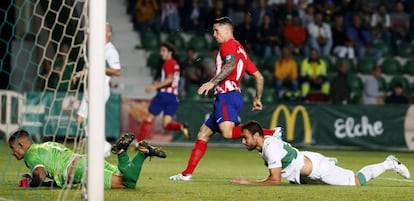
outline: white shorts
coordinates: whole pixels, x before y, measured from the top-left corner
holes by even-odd
[[[305,151],[301,151],[300,153],[307,157],[311,160],[313,167],[311,174],[307,177],[313,180],[318,180],[324,183],[332,185],[344,185],[355,186],[355,175],[353,171],[339,167],[330,161],[324,156],[318,153]]]
[[[77,113],[77,115],[84,118],[85,120],[88,116],[88,100],[86,92],[85,92],[83,96],[79,107]],[[105,89],[105,103],[107,102],[110,96],[110,91]]]

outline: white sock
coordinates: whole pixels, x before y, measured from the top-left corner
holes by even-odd
[[[362,169],[358,172],[363,174],[367,182],[372,179],[374,179],[376,178],[387,170],[391,170],[393,166],[393,162],[391,161],[384,161],[384,162],[376,164],[370,165],[368,165],[362,168]]]

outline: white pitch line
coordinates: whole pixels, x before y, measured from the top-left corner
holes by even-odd
[[[391,181],[406,182],[410,183],[414,183],[414,180],[407,179],[403,179],[391,178],[376,178],[378,179]]]
[[[0,201],[12,201],[14,200],[5,199],[7,198],[0,197]]]

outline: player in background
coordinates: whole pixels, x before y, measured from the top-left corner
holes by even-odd
[[[170,180],[181,180],[188,181],[192,179],[192,174],[201,159],[206,151],[208,141],[216,132],[220,132],[225,139],[236,139],[241,138],[241,126],[238,117],[243,105],[243,100],[240,87],[240,82],[246,72],[254,77],[256,84],[256,92],[253,104],[252,110],[262,110],[263,106],[261,100],[263,88],[263,77],[251,60],[242,45],[234,38],[233,31],[233,24],[230,18],[226,17],[222,17],[215,20],[213,25],[214,37],[220,45],[219,52],[216,59],[216,75],[209,81],[203,84],[198,90],[198,94],[203,95],[207,95],[209,91],[215,87],[215,93],[214,108],[209,117],[200,128],[197,139],[191,153],[186,169],[179,174],[170,177]],[[263,129],[267,135],[272,135],[276,130],[270,129]]]
[[[62,144],[54,142],[47,142],[40,144],[33,143],[30,134],[26,131],[20,130],[13,133],[8,140],[9,147],[17,160],[24,160],[26,167],[30,169],[31,174],[24,174],[19,182],[19,187],[35,187],[42,186],[47,179],[52,179],[58,187],[69,187],[73,184],[78,184],[82,182],[86,173],[87,156],[75,153]],[[121,136],[118,140],[112,147],[111,151],[118,156],[118,165],[116,166],[105,161],[104,168],[104,189],[114,188],[135,188],[140,174],[143,163],[146,158],[155,156],[162,158],[166,158],[166,153],[158,147],[154,147],[145,142],[141,142],[140,146],[135,156],[130,159],[127,153],[127,148],[134,139],[134,134],[127,133]]]
[[[105,92],[105,101],[106,103],[110,96],[110,82],[111,76],[121,76],[121,66],[118,52],[115,47],[111,41],[112,29],[112,25],[106,22],[106,33],[105,56],[106,65],[105,72],[105,83],[104,88]],[[88,98],[86,92],[85,92],[82,99],[77,114],[78,116],[76,121],[80,124],[81,128],[83,127],[85,131],[85,136],[88,136],[87,131],[87,126],[85,125],[85,121],[88,116]],[[82,77],[87,75],[87,70],[83,70],[76,73],[73,79],[74,82],[78,81]],[[110,155],[110,151],[111,147],[110,143],[105,140],[104,149],[104,156],[107,157]]]
[[[154,81],[152,85],[146,87],[145,92],[150,93],[153,91],[157,91],[156,96],[152,100],[148,108],[149,114],[142,123],[136,138],[138,142],[145,139],[147,137],[152,133],[153,124],[155,117],[163,111],[163,120],[162,124],[164,129],[174,131],[182,131],[186,139],[189,139],[189,129],[187,125],[174,121],[173,119],[179,106],[178,95],[178,85],[180,77],[180,67],[177,61],[173,57],[175,53],[175,48],[173,44],[166,42],[161,44],[160,48],[160,52],[161,58],[164,62],[161,68],[161,81]]]
[[[383,162],[366,166],[356,173],[355,175],[353,171],[339,167],[330,161],[324,156],[316,152],[304,151],[300,151],[293,147],[288,143],[271,136],[264,136],[261,125],[258,122],[250,121],[242,126],[242,142],[249,151],[253,150],[257,150],[264,160],[266,165],[269,170],[269,175],[266,179],[258,181],[254,181],[243,178],[237,178],[232,180],[233,183],[242,184],[262,184],[277,185],[281,184],[281,177],[285,178],[292,183],[300,184],[307,180],[320,182],[332,185],[340,185],[357,186],[364,185],[369,181],[376,178],[387,170],[392,170],[407,179],[410,179],[410,173],[406,166],[399,161],[394,156],[390,155]]]

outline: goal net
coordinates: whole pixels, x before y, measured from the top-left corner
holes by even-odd
[[[86,153],[85,145],[81,140],[84,136],[84,129],[76,121],[78,108],[81,99],[87,88],[86,78],[78,82],[71,82],[74,73],[88,68],[88,60],[87,47],[89,25],[88,10],[88,0],[2,0],[0,4],[0,133],[2,141],[6,140],[9,134],[19,128],[29,131],[36,142],[55,141],[63,143],[76,152],[81,153]],[[10,153],[7,143],[2,143],[0,151],[5,154],[0,157],[2,161],[0,179],[0,200],[80,200],[84,185],[78,185],[68,189],[60,189],[46,190],[41,188],[23,193],[17,186],[21,175],[30,172],[21,161],[16,161]]]

